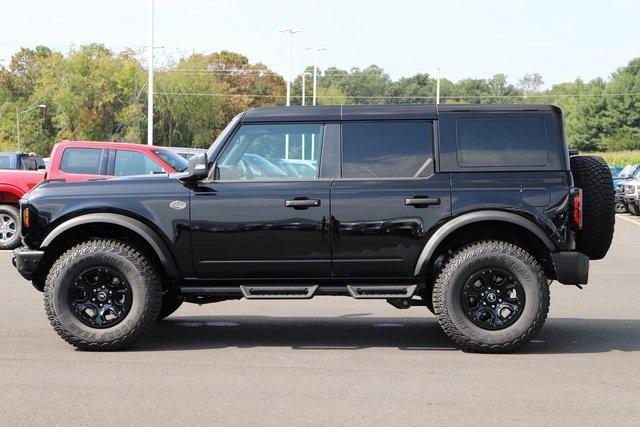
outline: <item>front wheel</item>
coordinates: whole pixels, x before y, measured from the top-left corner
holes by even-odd
[[[136,249],[121,241],[105,239],[82,242],[67,251],[53,264],[48,275],[45,286],[45,308],[49,319],[56,332],[67,342],[82,350],[116,350],[131,344],[154,325],[159,315],[162,299],[162,287],[157,273],[153,265],[147,257]]]
[[[618,213],[626,213],[629,211],[626,203],[622,202],[616,202],[615,208],[615,212]]]
[[[434,286],[433,301],[436,316],[445,333],[461,348],[468,351],[490,353],[510,352],[528,342],[541,328],[547,316],[550,302],[549,286],[542,269],[537,260],[520,247],[508,243],[496,241],[486,241],[472,244],[459,250],[448,262],[439,275]]]

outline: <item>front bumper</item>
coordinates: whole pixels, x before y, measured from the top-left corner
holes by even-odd
[[[570,285],[578,285],[587,284],[588,280],[589,264],[589,258],[585,255],[579,252],[563,251],[565,252],[556,252],[552,254],[552,260],[554,268],[556,272],[556,278],[560,283]]]
[[[35,271],[36,271],[44,254],[44,251],[30,249],[30,248],[24,246],[14,250],[13,264],[20,274],[27,280],[31,280]]]

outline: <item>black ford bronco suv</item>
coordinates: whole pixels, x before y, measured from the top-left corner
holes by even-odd
[[[575,155],[567,149],[561,109],[546,105],[383,105],[373,106],[283,107],[253,109],[234,118],[205,154],[192,158],[186,172],[78,183],[46,182],[21,199],[22,247],[14,252],[14,266],[44,294],[46,314],[59,336],[80,349],[111,350],[131,344],[158,321],[174,312],[184,302],[202,304],[234,299],[303,299],[327,295],[366,299],[383,299],[400,309],[422,304],[434,313],[446,334],[462,349],[481,352],[506,352],[525,344],[539,331],[548,313],[551,281],[578,286],[587,283],[589,259],[602,259],[609,249],[614,229],[614,196],[609,168],[601,158]]]

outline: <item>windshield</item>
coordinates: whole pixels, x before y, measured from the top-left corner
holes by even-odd
[[[227,137],[228,133],[234,128],[236,123],[240,120],[242,113],[233,118],[229,123],[213,142],[207,152],[207,158],[210,158],[213,151],[216,146]]]
[[[178,172],[184,172],[188,167],[188,161],[181,156],[171,151],[165,150],[155,150],[154,153],[160,157],[164,161],[167,163]]]
[[[633,175],[636,170],[638,166],[636,165],[626,165],[622,170],[618,176],[623,178],[630,177]]]

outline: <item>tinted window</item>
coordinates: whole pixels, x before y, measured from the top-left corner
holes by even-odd
[[[0,169],[10,169],[11,167],[11,157],[9,156],[0,156]]]
[[[115,157],[114,174],[116,176],[144,175],[155,173],[160,173],[164,172],[161,166],[155,162],[145,154],[141,152],[122,150],[118,150]]]
[[[25,170],[37,170],[37,165],[35,156],[23,155],[21,156],[20,157],[20,169]]]
[[[272,180],[313,179],[319,176],[319,160],[321,151],[323,128],[323,124],[257,124],[255,125],[243,125],[225,148],[218,162],[219,179],[224,180]]]
[[[508,118],[493,118],[461,119],[456,122],[457,138],[457,160],[459,166],[467,167],[534,166],[544,166],[548,164],[547,145],[544,123],[540,118]]]
[[[431,122],[379,122],[377,123],[344,123],[343,128],[343,177],[348,178],[414,177],[427,175],[433,171],[432,163],[433,135]]]
[[[65,148],[61,162],[60,169],[65,172],[70,173],[93,175],[100,175],[100,169],[103,151],[102,149],[78,148]]]

